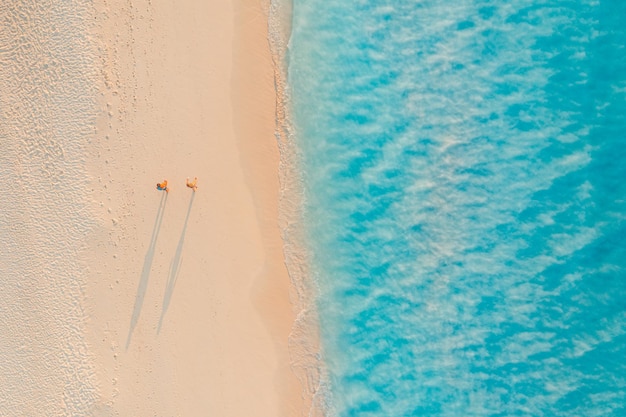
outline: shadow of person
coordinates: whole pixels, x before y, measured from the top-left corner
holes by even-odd
[[[178,276],[182,262],[182,255],[187,226],[196,192],[193,192],[190,201],[186,217],[182,231],[174,257],[171,262],[170,266],[169,275],[164,296],[163,305],[161,314],[157,330],[157,335],[160,331],[164,317],[169,306],[174,289]]]
[[[126,349],[128,349],[134,329],[138,321],[145,295],[149,278],[150,271],[154,256],[156,244],[162,221],[168,194],[163,192],[159,205],[149,246],[144,259],[144,263],[138,286],[133,312],[131,318],[129,330],[126,345]]]

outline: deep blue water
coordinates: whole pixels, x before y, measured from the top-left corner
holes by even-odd
[[[330,416],[626,416],[626,5],[626,1],[294,0],[293,30],[286,59],[296,144],[301,153],[308,249],[312,255],[311,278],[317,282],[323,357],[330,381]]]

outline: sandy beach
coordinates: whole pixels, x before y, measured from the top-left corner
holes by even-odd
[[[276,103],[273,72],[267,32],[267,5],[263,1],[191,2],[114,1],[97,0],[94,9],[84,6],[77,12],[53,9],[61,16],[45,28],[53,39],[65,12],[76,20],[75,43],[67,61],[60,78],[68,68],[83,76],[84,101],[73,99],[73,89],[66,92],[74,107],[57,107],[58,117],[68,128],[62,133],[34,111],[11,114],[28,118],[3,126],[7,147],[3,157],[3,178],[19,175],[19,181],[9,187],[10,212],[5,206],[1,226],[10,232],[1,241],[5,256],[0,265],[5,280],[1,287],[13,303],[5,304],[2,325],[11,330],[0,346],[0,385],[13,387],[0,395],[0,415],[68,415],[123,416],[302,416],[305,406],[301,385],[291,369],[288,342],[295,317],[278,223],[279,155],[275,137]],[[5,82],[1,88],[5,95],[4,106],[15,106],[34,91]],[[198,178],[197,193],[184,185],[187,178]],[[156,182],[168,180],[169,193],[156,190]],[[34,102],[42,101],[55,90],[44,88]],[[54,169],[42,175],[43,166],[61,167],[57,182]],[[3,16],[20,16],[9,5],[2,10]],[[51,197],[46,196],[51,179],[58,185]],[[45,13],[35,8],[28,12],[46,19]],[[36,159],[37,149],[45,149],[43,160]],[[20,324],[28,323],[24,333],[16,331]],[[21,196],[28,181],[31,194]],[[81,20],[90,32],[81,34]],[[14,35],[3,44],[18,42]],[[17,368],[27,368],[20,377]]]
[[[275,139],[275,102],[273,78],[267,35],[267,16],[262,3],[148,2],[101,2],[98,18],[102,25],[101,52],[105,83],[100,99],[101,113],[92,159],[93,210],[99,213],[98,245],[91,248],[94,261],[87,290],[91,344],[96,347],[96,373],[100,388],[100,409],[103,415],[157,415],[284,416],[301,414],[301,389],[291,370],[287,343],[294,317],[289,300],[289,280],[282,256],[282,243],[278,227],[278,150]],[[171,192],[157,192],[155,183],[167,178]],[[198,192],[185,187],[185,178],[198,177]]]

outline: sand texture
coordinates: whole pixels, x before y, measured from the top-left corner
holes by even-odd
[[[267,35],[267,6],[260,2],[98,1],[94,2],[39,2],[31,7],[9,3],[0,6],[0,16],[8,29],[0,32],[0,97],[2,108],[0,174],[5,181],[5,198],[0,201],[0,290],[5,301],[0,304],[0,415],[191,416],[295,416],[303,413],[300,383],[291,370],[287,345],[294,319],[278,224],[278,151],[275,138],[275,92]],[[199,177],[197,193],[185,186],[185,178]],[[171,192],[158,192],[154,184],[167,178]]]
[[[39,415],[86,415],[97,394],[94,370],[86,345],[82,297],[86,275],[81,250],[86,245],[85,236],[95,227],[89,212],[84,154],[93,132],[95,120],[95,74],[91,65],[95,52],[84,30],[84,22],[89,20],[89,10],[79,2],[32,2],[25,4],[10,1],[0,4],[0,119],[0,174],[4,183],[0,207],[0,378],[0,416]]]

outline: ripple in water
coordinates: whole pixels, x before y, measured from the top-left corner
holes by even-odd
[[[295,0],[291,42],[287,57],[292,112],[297,144],[302,153],[307,241],[314,260],[312,276],[319,288],[318,301],[324,358],[327,368],[333,407],[329,414],[343,416],[499,415],[618,416],[626,412],[626,279],[625,165],[626,39],[621,17],[626,16],[626,7],[619,2],[431,2],[343,1]]]

